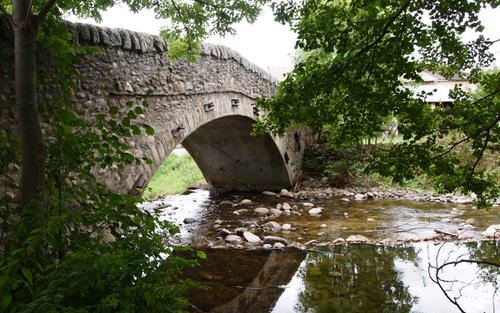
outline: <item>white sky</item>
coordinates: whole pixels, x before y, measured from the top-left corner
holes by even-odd
[[[286,26],[281,25],[273,20],[273,16],[270,9],[266,8],[259,18],[254,24],[242,23],[236,25],[237,34],[226,38],[214,37],[210,37],[207,41],[212,43],[225,45],[237,51],[251,62],[265,69],[274,68],[292,68],[293,64],[294,45],[297,36]],[[143,11],[137,14],[133,14],[125,7],[115,7],[102,14],[103,20],[102,25],[114,28],[124,28],[135,31],[144,32],[157,35],[160,29],[164,24],[161,20],[155,19],[153,11]],[[481,14],[481,19],[486,28],[485,32],[485,36],[494,40],[500,38],[500,8],[492,10],[487,10]],[[497,57],[496,65],[500,67],[500,41],[492,46],[492,50]],[[94,20],[78,20],[80,21],[95,24]],[[76,17],[69,17],[70,20],[77,21]]]

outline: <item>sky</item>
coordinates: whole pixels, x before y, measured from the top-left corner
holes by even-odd
[[[296,36],[289,28],[274,21],[271,10],[266,8],[254,24],[249,24],[245,22],[236,25],[237,35],[224,38],[212,36],[206,42],[225,45],[238,52],[251,62],[266,70],[279,68],[286,69],[292,69],[293,63],[294,47]],[[102,25],[114,28],[124,28],[135,31],[144,32],[156,35],[164,24],[161,20],[155,19],[153,11],[143,11],[137,14],[133,14],[125,7],[115,7],[102,14],[103,20]],[[500,38],[500,8],[487,10],[482,12],[481,19],[486,28],[484,34],[494,40]],[[500,41],[492,46],[492,50],[497,57],[496,66],[500,68]],[[93,20],[83,20],[72,17],[68,18],[73,21],[81,21],[96,24]]]

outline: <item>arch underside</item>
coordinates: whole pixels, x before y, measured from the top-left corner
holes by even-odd
[[[267,135],[251,136],[252,126],[255,121],[245,116],[238,115],[224,117],[213,120],[199,127],[182,141],[183,147],[188,151],[195,161],[209,184],[218,191],[225,191],[236,190],[240,191],[274,189],[289,187],[291,183],[284,159],[271,136]]]

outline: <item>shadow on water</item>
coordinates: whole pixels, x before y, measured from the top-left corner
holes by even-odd
[[[271,252],[261,251],[229,250],[206,250],[207,258],[201,262],[201,266],[186,272],[187,277],[200,282],[210,289],[206,291],[193,291],[186,295],[193,306],[191,312],[268,312],[277,300],[305,257],[305,253],[297,251],[275,251]]]
[[[443,291],[430,277],[435,277],[435,268],[449,262],[460,260],[479,260],[495,262],[499,259],[498,241],[462,243],[421,243],[390,246],[360,244],[338,245],[305,254],[294,250],[276,252],[232,250],[207,250],[207,259],[200,267],[189,272],[188,276],[210,287],[208,291],[196,291],[187,295],[194,307],[191,312],[272,312],[276,313],[297,312],[442,312],[460,312],[459,306],[466,312],[493,312],[500,307],[498,292],[500,275],[498,267],[465,263],[445,268],[439,272],[443,289],[451,299],[456,299],[458,306],[450,302]]]

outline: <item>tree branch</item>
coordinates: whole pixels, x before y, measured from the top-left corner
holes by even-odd
[[[486,133],[486,137],[480,153],[477,158],[470,173],[465,181],[465,182],[469,181],[474,173],[476,168],[484,153],[488,145],[490,139],[491,133],[492,128],[498,123],[500,119],[500,115],[498,115],[496,119],[488,128]]]
[[[385,24],[380,34],[370,43],[362,48],[355,54],[346,60],[342,62],[341,66],[339,66],[339,72],[337,76],[332,80],[331,84],[333,84],[343,76],[344,70],[350,63],[354,59],[358,57],[372,49],[378,45],[382,40],[388,32],[390,28],[398,17],[406,10],[412,1],[413,0],[406,0],[401,7],[398,8],[389,18]]]
[[[56,4],[57,0],[49,0],[42,8],[40,11],[36,16],[34,22],[34,28],[37,29],[46,17],[50,11],[54,6]]]
[[[217,9],[225,8],[229,8],[225,6],[219,6],[215,4],[200,0],[195,0],[193,1],[207,6],[210,6]]]
[[[406,0],[402,6],[396,11],[395,11],[387,21],[378,37],[369,44],[358,51],[355,55],[348,59],[347,63],[368,51],[377,45],[385,36],[394,22],[408,7],[412,0]]]
[[[183,24],[187,37],[189,34],[189,28],[186,24],[184,20],[184,16],[181,10],[177,4],[174,0],[170,0],[175,9],[177,14],[181,20],[182,26]]]
[[[7,11],[5,7],[1,6],[0,7],[0,15],[0,26],[1,28],[1,24],[7,24],[9,23],[13,30],[14,22],[13,24],[12,14]],[[5,17],[6,22],[3,22],[2,15]],[[6,28],[9,28],[9,26],[6,26]]]

